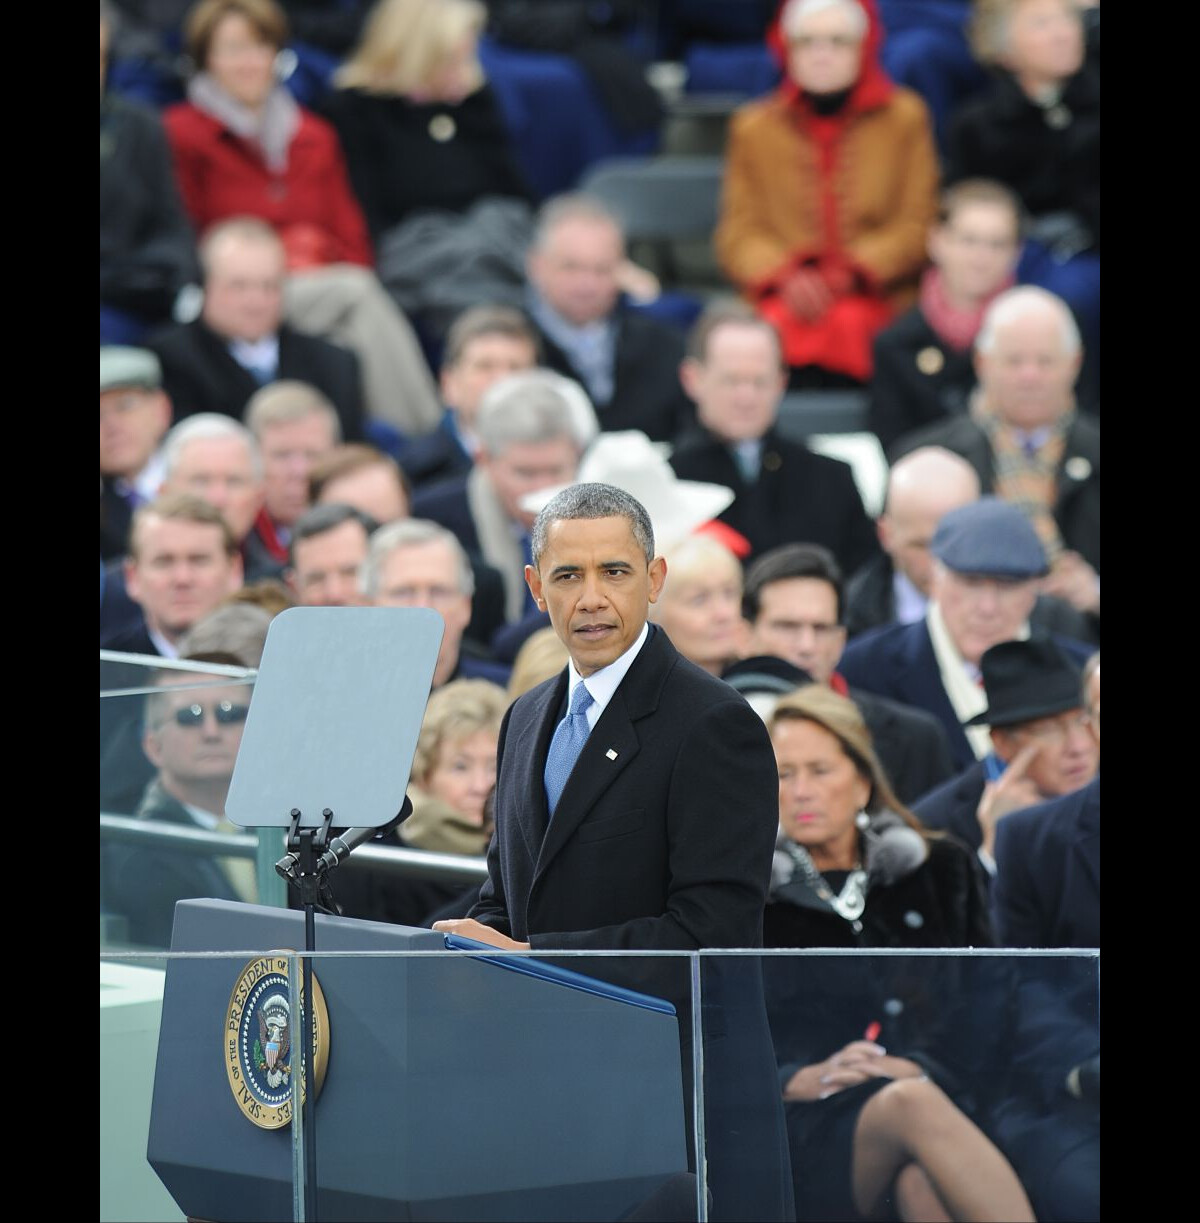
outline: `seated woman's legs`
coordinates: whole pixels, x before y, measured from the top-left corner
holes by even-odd
[[[904,1166],[915,1162],[923,1171],[951,1220],[996,1220],[1011,1223],[1035,1218],[1029,1200],[1009,1163],[982,1131],[931,1081],[921,1078],[896,1080],[872,1096],[863,1107],[855,1131],[852,1177],[856,1206],[863,1215],[870,1215]]]

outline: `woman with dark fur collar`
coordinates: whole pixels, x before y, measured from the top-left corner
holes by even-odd
[[[1029,1201],[1010,1164],[970,1115],[985,1104],[987,1050],[966,1037],[978,1031],[968,1014],[983,999],[996,1020],[986,972],[975,982],[968,957],[844,957],[768,957],[763,972],[786,1112],[799,1219],[855,1219],[898,1216],[903,1219],[1033,1219]],[[825,686],[809,685],[781,698],[768,722],[780,772],[780,834],[764,927],[765,947],[960,947],[992,944],[982,881],[974,854],[952,838],[926,832],[894,796],[855,704]]]

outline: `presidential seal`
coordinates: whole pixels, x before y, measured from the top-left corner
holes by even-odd
[[[246,964],[232,991],[225,1027],[224,1058],[231,1090],[241,1112],[259,1128],[276,1129],[290,1124],[292,1109],[292,1075],[300,1070],[298,1041],[303,1030],[303,1014],[292,1017],[289,999],[288,956],[278,953]],[[314,1053],[311,1061],[318,1095],[324,1080],[329,1050],[329,1022],[324,996],[314,973],[312,980],[314,1003]]]

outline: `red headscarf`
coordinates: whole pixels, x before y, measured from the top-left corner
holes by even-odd
[[[877,10],[875,0],[849,0],[865,12],[867,19],[867,28],[862,45],[859,76],[851,91],[843,114],[852,114],[874,109],[887,102],[895,87],[879,62],[879,53],[885,32]],[[806,111],[812,111],[801,91],[787,71],[788,50],[781,23],[783,11],[792,0],[781,0],[767,35],[767,45],[784,70],[784,76],[779,87],[781,94],[790,102]]]

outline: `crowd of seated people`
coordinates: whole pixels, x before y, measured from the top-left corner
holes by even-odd
[[[152,30],[135,4],[101,3],[101,649],[255,669],[271,618],[285,607],[431,607],[445,624],[412,777],[413,817],[376,844],[484,858],[499,729],[511,702],[563,668],[567,656],[526,583],[533,517],[557,488],[592,479],[619,485],[647,505],[669,576],[651,617],[685,658],[739,690],[766,721],[779,765],[780,832],[763,935],[771,948],[1099,947],[1099,374],[1098,11],[1077,0],[775,0],[735,7],[673,0],[649,23],[618,3],[610,27],[546,25],[542,46],[518,6],[472,0],[392,0],[340,5],[323,27],[315,5],[268,0],[193,0]],[[921,974],[826,972],[825,986],[872,1008],[911,1005],[848,1027],[797,991],[781,958],[766,978],[800,1217],[978,1218],[982,1201],[1006,1218],[1093,1218],[1098,1127],[1098,1037],[1088,1005],[1041,981],[981,967],[966,992],[1011,1010],[1011,1031],[975,1051],[960,1007],[929,1008],[966,987],[949,961]],[[761,82],[731,114],[712,253],[727,283],[700,302],[688,329],[649,310],[620,209],[565,181],[546,191],[505,53],[587,74],[616,127],[670,115],[613,84],[660,53],[699,67],[718,48],[757,48]],[[225,832],[224,799],[251,689],[210,674],[193,693],[162,664],[101,728],[102,811]],[[137,946],[167,946],[172,898],[253,898],[253,882],[235,859],[104,850],[102,901]],[[786,428],[785,404],[847,388],[859,395],[888,472],[877,517],[857,469]],[[468,911],[463,887],[347,870],[335,895],[347,914],[417,925]],[[135,85],[137,56],[174,82],[155,98]],[[188,772],[189,753],[207,744],[207,770]],[[805,1169],[843,1170],[835,1190]]]

